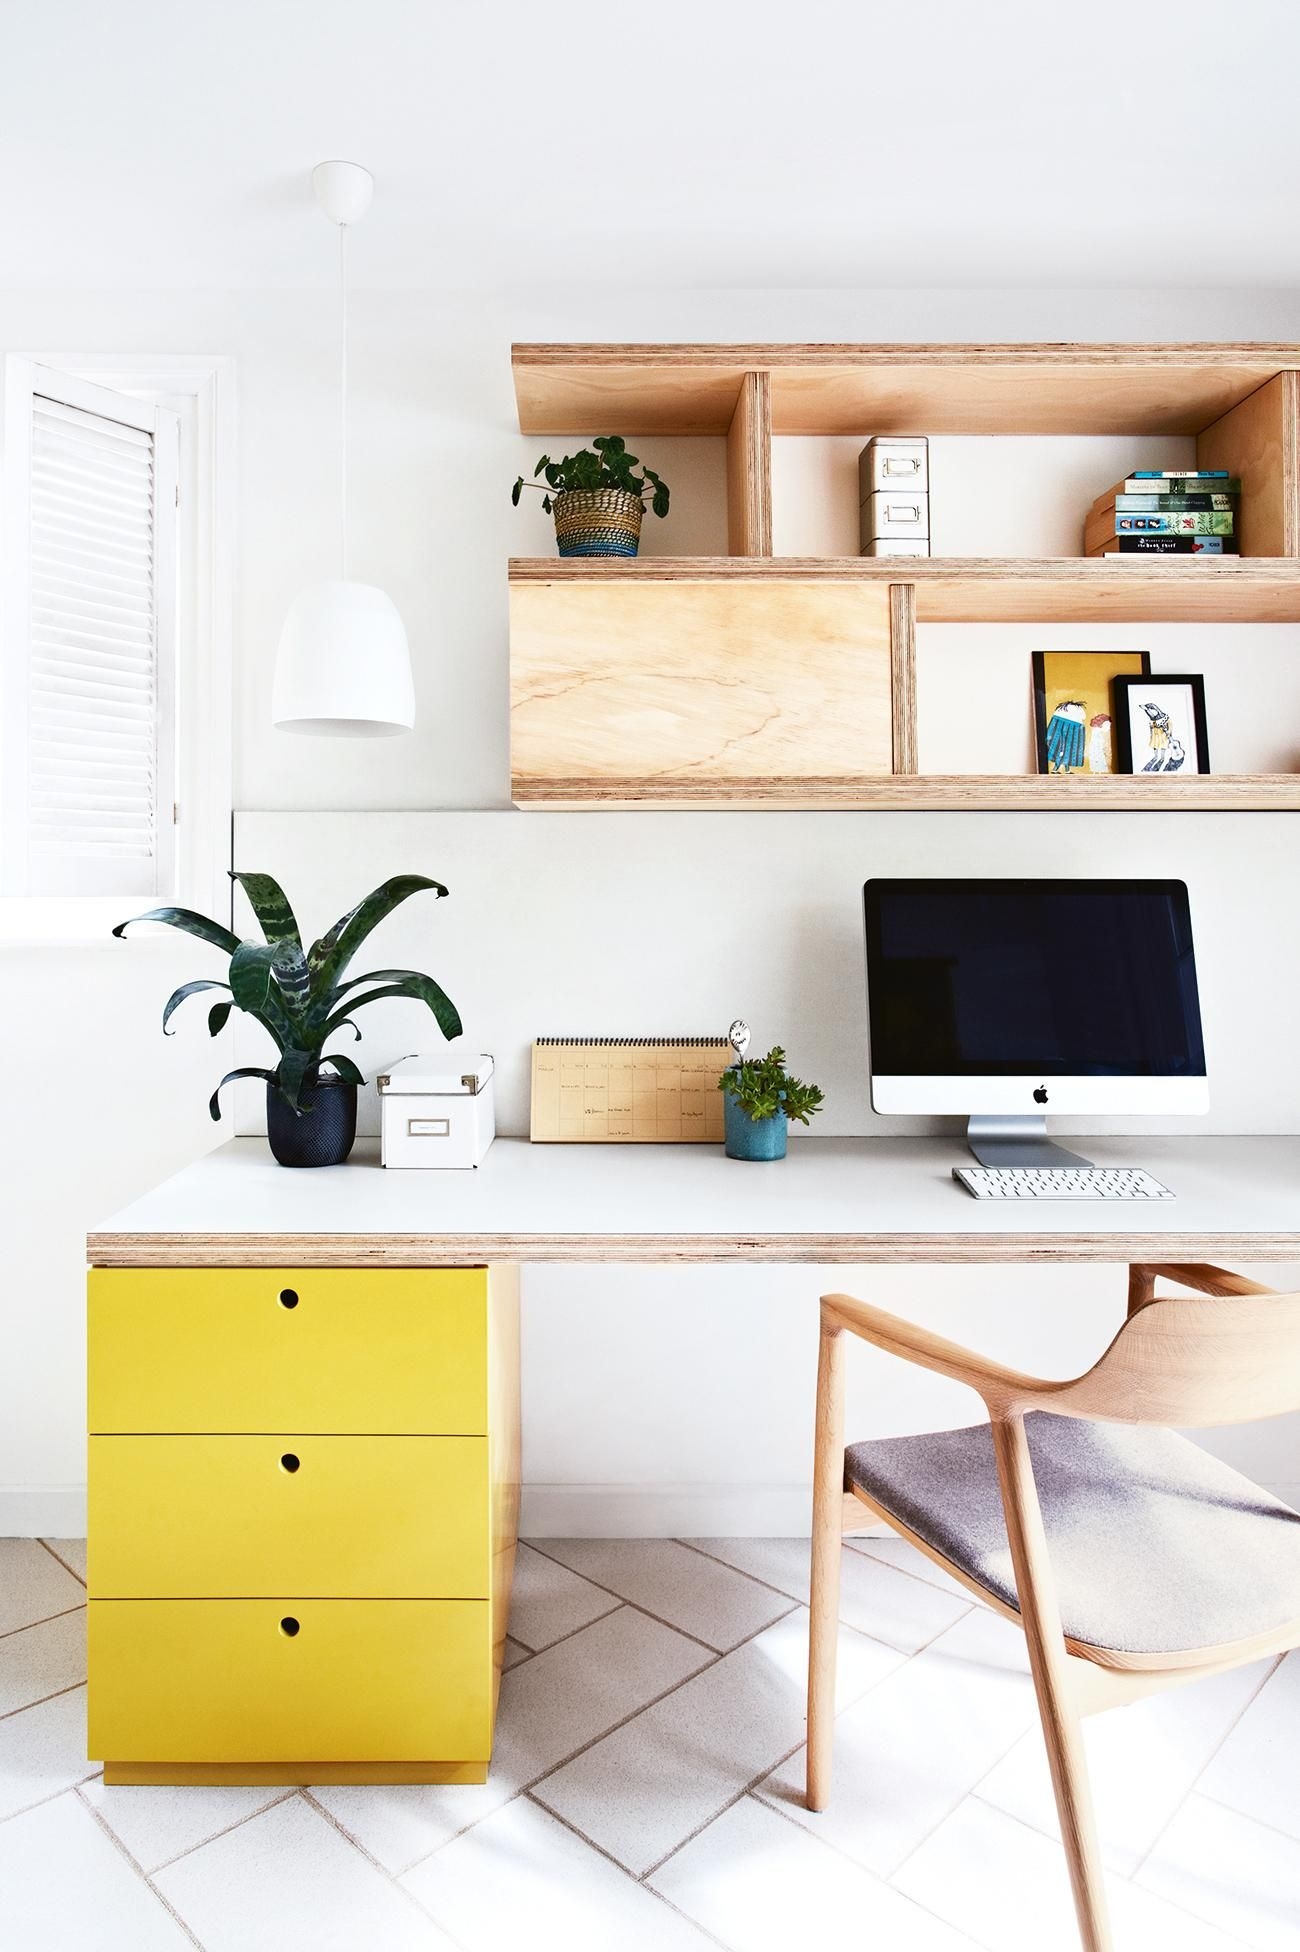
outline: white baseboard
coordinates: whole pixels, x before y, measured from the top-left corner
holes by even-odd
[[[49,1486],[0,1487],[0,1537],[83,1538],[86,1534],[86,1489],[84,1485],[53,1485]]]
[[[615,1538],[808,1536],[810,1528],[810,1492],[806,1485],[695,1484],[525,1484],[522,1489],[521,1534],[525,1537],[598,1537]]]

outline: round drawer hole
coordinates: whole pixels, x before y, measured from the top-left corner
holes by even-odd
[[[299,1302],[299,1296],[296,1290],[289,1287],[280,1291],[278,1298],[281,1306],[287,1309],[296,1308]]]
[[[300,1460],[297,1454],[291,1453],[286,1453],[281,1456],[280,1461],[281,1469],[290,1474],[296,1473],[300,1467]]]
[[[287,1637],[294,1637],[300,1632],[300,1623],[298,1619],[292,1616],[285,1616],[279,1621],[280,1632]]]

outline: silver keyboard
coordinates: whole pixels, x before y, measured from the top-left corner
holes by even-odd
[[[1027,1169],[975,1167],[954,1167],[953,1176],[974,1198],[1000,1200],[1073,1200],[1077,1199],[1162,1200],[1176,1197],[1170,1190],[1142,1169],[1101,1168]]]

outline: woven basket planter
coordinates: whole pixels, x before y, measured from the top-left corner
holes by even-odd
[[[644,507],[639,495],[621,490],[606,489],[594,491],[574,490],[559,492],[552,499],[558,550],[560,557],[636,557]]]

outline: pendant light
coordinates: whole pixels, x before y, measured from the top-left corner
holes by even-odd
[[[414,723],[414,693],[409,650],[401,618],[390,598],[377,587],[349,579],[347,528],[347,360],[348,338],[346,241],[348,226],[364,216],[373,196],[373,177],[361,166],[344,160],[319,163],[312,175],[313,191],[324,214],[339,227],[340,319],[340,566],[338,579],[309,586],[300,592],[286,616],[280,639],[273,686],[272,713],[274,725],[286,732],[356,738],[390,736],[411,730]]]

